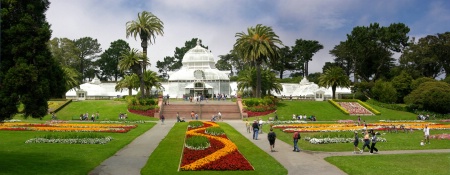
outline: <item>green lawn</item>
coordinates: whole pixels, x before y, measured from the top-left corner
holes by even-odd
[[[255,169],[254,171],[182,171],[178,172],[178,169],[182,152],[185,134],[188,123],[177,123],[159,145],[150,157],[145,167],[141,170],[141,174],[214,174],[269,174],[273,175],[282,174],[287,174],[287,170],[273,158],[251,142],[226,123],[218,123],[225,131],[228,137],[237,145],[239,150],[249,161]]]
[[[423,153],[421,154],[409,154],[387,155],[377,155],[355,156],[338,156],[325,158],[325,160],[335,165],[342,170],[350,175],[358,175],[362,174],[371,175],[381,175],[379,174],[388,175],[408,174],[429,175],[450,175],[450,153]]]
[[[99,120],[118,120],[119,113],[127,113],[128,117],[128,120],[150,120],[157,121],[158,119],[151,117],[143,116],[127,112],[127,106],[126,102],[122,101],[108,100],[87,100],[83,101],[74,101],[69,104],[56,113],[58,120],[66,120],[79,119],[80,114],[89,113],[89,115],[94,114],[98,111],[100,115]],[[25,119],[19,114],[14,117],[14,119],[22,120],[28,122],[38,122],[41,120],[31,118]],[[51,115],[46,115],[42,120],[51,120]]]
[[[127,145],[137,137],[154,126],[157,123],[139,124],[136,128],[131,130],[127,133],[98,133],[101,135],[114,137],[114,140],[104,145],[94,144],[59,144],[43,143],[25,144],[25,140],[50,134],[55,135],[67,135],[74,134],[74,132],[52,132],[18,131],[0,131],[1,138],[0,145],[0,174],[62,174],[67,175],[71,174],[76,175],[83,174],[87,174],[106,159],[113,155],[122,148]]]

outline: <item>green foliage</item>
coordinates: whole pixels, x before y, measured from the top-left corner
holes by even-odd
[[[312,59],[313,55],[320,50],[323,49],[323,45],[318,42],[319,41],[313,40],[309,40],[297,39],[294,46],[292,48],[293,55],[298,55],[298,59],[302,61],[303,62],[299,63],[297,61],[297,65],[302,65],[300,64],[304,62],[306,63],[303,71],[305,75],[309,75],[308,68],[308,62],[313,60]]]
[[[344,108],[335,102],[336,101],[331,99],[327,101],[333,105],[333,106],[337,108],[343,113],[347,115],[350,115],[348,111]]]
[[[98,66],[101,71],[100,78],[102,80],[106,80],[108,76],[109,77],[114,77],[114,81],[118,82],[118,78],[123,78],[124,74],[117,69],[122,52],[124,52],[130,49],[130,48],[129,44],[125,41],[121,39],[112,42],[111,43],[110,47],[101,54],[100,59],[96,60],[95,62]]]
[[[211,135],[223,135],[225,134],[224,130],[220,127],[208,127],[205,131],[205,133],[207,133]]]
[[[203,136],[194,136],[187,138],[185,141],[186,147],[191,148],[189,149],[203,150],[209,147],[210,145],[209,139],[207,137]]]
[[[450,112],[450,85],[444,82],[423,82],[418,88],[414,90],[404,99],[406,103],[410,108],[414,109],[431,111],[440,113],[445,114]]]
[[[401,74],[395,77],[391,80],[391,82],[393,86],[396,90],[397,94],[397,103],[403,103],[403,98],[411,92],[411,88],[410,86],[413,79],[411,76],[404,71],[402,71]]]
[[[397,92],[391,82],[386,82],[381,80],[377,80],[371,90],[372,96],[373,98],[385,103],[395,103],[397,100]]]
[[[203,127],[203,122],[201,121],[191,121],[190,120],[189,125],[191,128],[196,128]]]
[[[437,80],[427,77],[420,77],[422,78],[418,78],[412,81],[410,86],[412,91],[413,90],[414,90],[418,88],[422,83],[427,82],[436,82]]]
[[[48,110],[47,102],[51,97],[60,98],[65,94],[65,88],[57,88],[65,85],[65,80],[63,77],[63,71],[59,64],[52,56],[47,43],[50,39],[51,35],[50,25],[46,20],[45,13],[48,8],[50,3],[47,1],[2,1],[1,12],[1,43],[0,86],[0,121],[13,117],[18,112],[17,107],[21,102],[24,106],[23,113],[25,117],[41,118],[47,114]]]
[[[335,94],[337,86],[338,87],[348,87],[350,86],[350,82],[349,77],[345,74],[344,70],[340,67],[332,67],[328,69],[319,77],[319,84],[317,85],[324,87],[331,87],[332,89],[332,99],[336,99]]]
[[[368,99],[366,95],[362,92],[361,91],[357,91],[356,93],[355,91],[354,98],[357,99],[358,99],[362,101],[367,101]]]
[[[243,104],[245,109],[249,111],[256,112],[262,112],[276,109],[276,104],[278,103],[278,99],[272,96],[265,96],[263,99],[259,98],[253,98],[243,99]]]

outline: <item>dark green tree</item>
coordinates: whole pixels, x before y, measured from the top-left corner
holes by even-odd
[[[263,63],[268,63],[270,58],[270,62],[276,62],[279,57],[279,48],[276,44],[282,45],[282,42],[272,29],[272,28],[263,25],[259,24],[254,27],[249,27],[246,32],[236,33],[237,39],[233,49],[239,56],[244,61],[253,63],[256,67],[257,75],[256,97],[259,98],[261,97],[261,67]]]
[[[346,75],[342,68],[338,67],[332,67],[328,69],[319,77],[319,81],[318,85],[324,87],[331,87],[332,89],[332,99],[335,99],[335,94],[337,86],[338,87],[350,87],[350,81],[348,76],[346,76]]]
[[[100,59],[97,60],[96,63],[101,71],[101,77],[104,77],[108,79],[111,77],[114,77],[114,81],[117,81],[118,78],[123,78],[124,74],[118,69],[118,64],[120,60],[122,53],[125,52],[130,49],[130,48],[129,44],[125,41],[120,39],[110,43],[112,44],[110,46],[104,53],[101,54]]]
[[[340,44],[335,46],[331,51],[330,49],[330,54],[336,57],[334,60],[336,62],[332,63],[335,64],[342,68],[346,73],[348,77],[349,75],[355,72],[355,60],[356,62],[355,54],[352,54],[351,51],[352,51],[348,43],[349,42],[340,42]],[[322,69],[325,70],[327,69]]]
[[[397,92],[395,88],[392,84],[391,82],[387,82],[382,80],[377,80],[371,90],[372,97],[377,100],[381,102],[388,103],[395,103],[397,100]]]
[[[272,69],[278,71],[280,80],[281,79],[283,79],[283,75],[285,71],[289,71],[296,70],[296,62],[293,60],[295,59],[290,47],[286,46],[281,48],[280,47],[279,54],[280,58],[276,60],[278,61],[271,64]]]
[[[397,103],[403,103],[403,98],[407,95],[412,91],[411,87],[410,87],[413,80],[413,79],[409,74],[404,71],[399,75],[394,77],[391,81],[391,82],[393,86],[396,90],[397,94]]]
[[[374,23],[369,26],[358,26],[354,28],[351,33],[347,35],[346,46],[344,47],[348,54],[353,54],[347,58],[354,58],[354,67],[356,76],[365,81],[374,81],[382,77],[389,78],[390,69],[394,66],[394,58],[392,58],[393,52],[401,52],[408,42],[409,37],[407,35],[410,29],[405,25],[401,23],[396,23],[392,24],[388,27],[381,27],[378,23]]]
[[[36,0],[34,1],[1,1],[1,52],[0,75],[0,121],[13,117],[18,111],[17,107],[20,103],[24,105],[23,113],[25,117],[41,118],[47,114],[48,110],[48,106],[47,101],[52,97],[62,97],[65,92],[65,88],[57,88],[64,85],[63,71],[59,65],[52,56],[47,43],[50,40],[51,34],[50,26],[46,20],[45,13],[49,6],[49,1],[45,0]]]
[[[80,64],[80,60],[79,55],[80,51],[78,47],[75,45],[74,41],[67,38],[54,38],[48,42],[49,47],[52,54],[56,61],[62,65],[60,66],[66,67],[77,70],[77,72],[79,72]]]
[[[308,76],[308,65],[309,61],[312,61],[312,57],[313,57],[315,53],[322,49],[323,49],[323,45],[322,45],[317,41],[313,40],[309,40],[297,39],[295,43],[295,46],[293,46],[292,51],[294,55],[297,55],[303,60],[305,64],[304,69],[304,76]]]
[[[443,82],[423,82],[417,89],[413,90],[410,94],[405,97],[404,101],[410,108],[415,109],[426,111],[431,111],[443,114],[447,114],[450,113],[450,84]]]
[[[410,86],[412,91],[413,90],[414,90],[418,88],[422,83],[427,82],[436,82],[437,80],[432,78],[426,77],[420,77],[422,78],[418,78],[412,81]]]
[[[97,40],[90,37],[82,37],[82,38],[74,40],[75,45],[78,49],[79,50],[78,55],[79,60],[80,58],[80,66],[79,71],[81,74],[81,80],[84,81],[86,77],[87,78],[93,78],[93,76],[92,69],[96,69],[94,67],[93,60],[97,58],[102,51],[101,47]],[[87,73],[90,73],[91,76],[86,76]],[[90,72],[87,71],[90,70]]]

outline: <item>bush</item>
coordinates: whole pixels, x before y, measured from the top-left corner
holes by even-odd
[[[398,105],[399,104],[392,104],[384,103],[377,101],[373,99],[370,99],[365,102],[367,103],[381,107],[394,110],[401,111],[408,111],[406,107]]]
[[[373,98],[374,98],[382,102],[389,103],[395,103],[397,100],[397,92],[391,82],[385,82],[381,80],[377,80],[371,90],[371,91]]]
[[[194,136],[187,138],[185,142],[185,146],[190,149],[201,150],[203,150],[209,147],[210,147],[210,143],[207,137],[203,136]]]
[[[418,88],[414,90],[407,96],[406,96],[404,100],[410,109],[419,110],[424,110],[431,111],[443,114],[450,113],[450,85],[444,82],[423,82]]]

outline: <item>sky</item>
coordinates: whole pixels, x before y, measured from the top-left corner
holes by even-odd
[[[382,26],[388,26],[393,23],[405,23],[410,29],[409,36],[417,39],[425,36],[450,31],[450,1],[444,0],[319,0],[177,0],[50,0],[51,4],[46,13],[47,20],[51,25],[52,37],[75,39],[90,37],[98,40],[103,51],[109,48],[111,42],[122,39],[128,42],[132,48],[141,50],[139,37],[135,39],[134,37],[126,38],[126,22],[136,20],[139,12],[146,11],[151,12],[164,23],[164,34],[156,36],[155,42],[148,47],[148,55],[151,64],[150,69],[157,72],[156,61],[161,60],[167,56],[173,56],[176,47],[183,47],[185,42],[195,38],[201,39],[203,45],[207,46],[214,56],[215,62],[219,59],[218,55],[225,55],[229,53],[236,41],[236,33],[247,32],[247,28],[261,24],[271,27],[285,46],[293,46],[297,39],[317,41],[325,47],[315,54],[309,64],[309,73],[321,72],[325,62],[332,62],[334,58],[329,52],[342,41],[346,41],[346,35],[351,33],[352,29],[357,26],[368,26],[372,23],[378,23]]]

